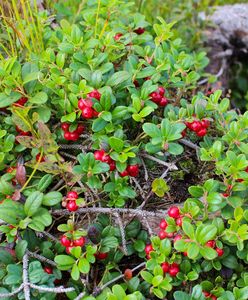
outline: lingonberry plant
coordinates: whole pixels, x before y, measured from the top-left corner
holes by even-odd
[[[152,27],[141,14],[132,13],[130,2],[114,0],[98,4],[91,0],[72,24],[63,19],[54,30],[44,31],[45,49],[38,57],[8,57],[0,62],[0,116],[1,120],[0,141],[0,198],[1,240],[0,261],[2,268],[0,275],[0,297],[12,299],[56,299],[56,294],[65,293],[68,299],[194,299],[246,300],[248,292],[247,252],[248,228],[247,198],[248,172],[248,113],[242,115],[230,108],[229,99],[221,97],[221,90],[206,96],[206,91],[198,89],[197,82],[203,75],[208,61],[205,53],[188,53],[173,31],[173,23],[167,23],[161,18]]]

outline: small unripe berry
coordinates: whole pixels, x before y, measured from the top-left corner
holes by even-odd
[[[132,270],[130,269],[126,269],[124,272],[124,277],[127,281],[128,280],[132,279]]]

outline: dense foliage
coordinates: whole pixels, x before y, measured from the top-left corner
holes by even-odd
[[[241,114],[230,107],[230,102],[219,90],[212,93],[197,84],[200,78],[206,76],[204,69],[209,62],[205,52],[191,52],[179,37],[182,32],[160,18],[152,25],[126,1],[117,0],[89,1],[84,9],[78,8],[75,18],[57,18],[56,26],[49,26],[48,11],[36,12],[26,9],[33,23],[27,24],[29,35],[21,37],[15,35],[12,28],[2,28],[5,38],[1,45],[0,84],[0,199],[1,239],[0,262],[0,295],[15,292],[5,299],[58,299],[64,291],[67,299],[177,299],[202,300],[206,298],[225,300],[246,300],[248,295],[248,212],[247,208],[248,184],[248,113]]]

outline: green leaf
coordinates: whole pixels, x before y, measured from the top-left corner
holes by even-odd
[[[169,187],[166,182],[163,178],[156,178],[152,183],[152,190],[157,196],[162,197],[166,194],[165,193],[169,191]]]
[[[67,270],[71,269],[75,262],[75,259],[70,256],[66,255],[57,255],[54,260],[60,270]]]
[[[90,269],[90,264],[86,258],[82,258],[79,260],[78,267],[80,272],[84,274],[85,274],[89,273]]]
[[[115,137],[110,137],[109,140],[109,144],[112,149],[119,153],[120,152],[123,150],[124,144],[123,140],[120,139]]]
[[[177,143],[169,143],[169,145],[168,152],[172,154],[173,155],[178,155],[182,154],[184,150],[183,146]]]
[[[152,282],[153,277],[152,274],[146,271],[141,271],[140,273],[143,279],[149,283],[151,284]]]
[[[8,107],[10,105],[17,101],[21,98],[21,94],[20,94],[16,92],[12,92],[8,95],[7,95],[4,93],[0,93],[0,108]]]
[[[50,192],[44,195],[42,200],[42,204],[46,206],[53,206],[61,202],[63,196],[62,195],[60,192],[53,191],[51,192]]]
[[[108,79],[108,80],[106,84],[107,85],[112,86],[116,86],[120,84],[129,79],[131,79],[131,74],[129,72],[125,71],[120,71],[115,73]]]
[[[152,138],[161,136],[161,132],[158,127],[154,124],[150,123],[145,123],[142,127],[144,132],[150,136],[151,138],[152,136]]]
[[[94,132],[98,132],[104,129],[108,122],[103,119],[99,117],[100,118],[98,118],[94,120],[92,125],[92,129]]]
[[[204,258],[208,260],[212,260],[216,258],[217,256],[217,254],[215,250],[209,247],[205,246],[200,248],[200,253]]]
[[[28,244],[26,240],[21,240],[20,242],[19,240],[15,248],[16,255],[18,259],[18,260],[22,260],[23,257],[27,248]]]
[[[72,255],[78,259],[81,255],[82,251],[81,247],[77,246],[79,247],[73,247],[73,248],[70,253]]]
[[[184,219],[183,224],[182,226],[183,230],[188,237],[192,240],[194,240],[195,237],[194,232],[194,228],[190,222],[185,220]]]
[[[45,191],[49,186],[52,183],[53,177],[51,174],[47,174],[43,176],[40,180],[38,184],[37,189],[41,192]]]
[[[194,259],[198,256],[200,248],[197,246],[198,245],[194,243],[190,243],[187,249],[187,252],[188,256],[190,259]]]
[[[46,103],[48,99],[48,95],[44,92],[38,92],[35,96],[29,99],[30,102],[36,104],[42,104]]]
[[[79,279],[80,275],[79,269],[77,265],[75,264],[74,264],[71,271],[71,276],[73,280],[77,281]]]
[[[154,277],[153,277],[152,281],[152,285],[155,287],[159,286],[159,285],[163,280],[163,276],[162,275],[158,275]]]
[[[196,237],[197,241],[203,245],[208,241],[214,239],[217,233],[217,228],[213,225],[201,225],[197,227],[196,233]]]
[[[24,206],[24,210],[27,216],[31,216],[35,214],[41,205],[42,203],[43,194],[41,192],[37,191],[35,192],[34,192],[27,198]]]

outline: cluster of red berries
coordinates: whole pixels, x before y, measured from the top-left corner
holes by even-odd
[[[110,168],[110,171],[114,171],[116,169],[116,165],[114,160],[107,154],[106,153],[103,149],[99,150],[96,150],[94,153],[94,155],[95,159],[108,164]]]
[[[206,119],[202,119],[201,121],[197,120],[195,120],[192,122],[185,122],[185,124],[189,130],[195,132],[198,137],[203,137],[207,134],[207,130],[210,125],[210,121]]]
[[[28,98],[24,97],[22,97],[12,105],[16,106],[23,107],[26,103],[28,100]]]
[[[203,293],[206,299],[207,298],[214,300],[217,300],[217,297],[214,295],[206,291],[203,291]]]
[[[178,207],[176,206],[171,206],[168,211],[168,215],[173,218],[176,219],[176,225],[181,227],[182,225],[182,216],[180,215],[180,211]],[[161,240],[167,238],[171,238],[173,237],[175,233],[173,232],[169,232],[171,233],[166,232],[166,229],[168,225],[168,223],[163,218],[160,223],[160,228],[159,237]]]
[[[78,246],[82,247],[84,246],[86,241],[84,237],[80,237],[79,239],[75,240],[71,241],[73,240],[68,239],[66,235],[63,235],[60,240],[62,246],[66,247],[66,251],[69,255],[73,247],[77,247]]]
[[[139,165],[135,164],[136,165],[128,165],[126,169],[127,170],[125,170],[122,172],[120,172],[120,176],[122,177],[129,176],[133,177],[137,177],[139,173]]]
[[[164,98],[165,90],[163,87],[159,87],[157,90],[157,91],[152,92],[150,95],[152,101],[160,106],[164,107],[165,106],[168,104],[168,100],[165,96]]]
[[[204,245],[212,248],[217,252],[217,253],[219,257],[223,256],[224,252],[225,251],[221,248],[216,247],[216,242],[214,240],[210,240]]]
[[[78,193],[74,191],[71,191],[67,193],[66,199],[67,203],[66,202],[66,207],[68,211],[73,212],[77,211],[79,207],[78,206],[76,203],[76,199],[78,199]]]
[[[164,273],[168,273],[171,275],[169,276],[175,277],[178,273],[180,270],[179,265],[176,263],[169,264],[168,262],[165,262],[161,264],[161,268],[162,267]],[[151,259],[150,252],[154,251],[154,250],[151,244],[147,244],[145,248],[145,252],[147,257],[147,259]]]
[[[93,90],[93,91],[87,94],[87,98],[85,99],[81,98],[78,102],[78,107],[81,111],[82,115],[85,119],[90,119],[94,117],[96,117],[100,114],[95,110],[94,111],[92,98],[93,98],[99,101],[101,97],[101,95],[98,90]]]
[[[70,125],[69,123],[62,123],[61,126],[61,128],[64,132],[64,138],[69,141],[77,141],[82,133],[83,133],[85,129],[83,125],[82,124],[78,124],[76,130],[75,130],[71,132],[69,131]]]

